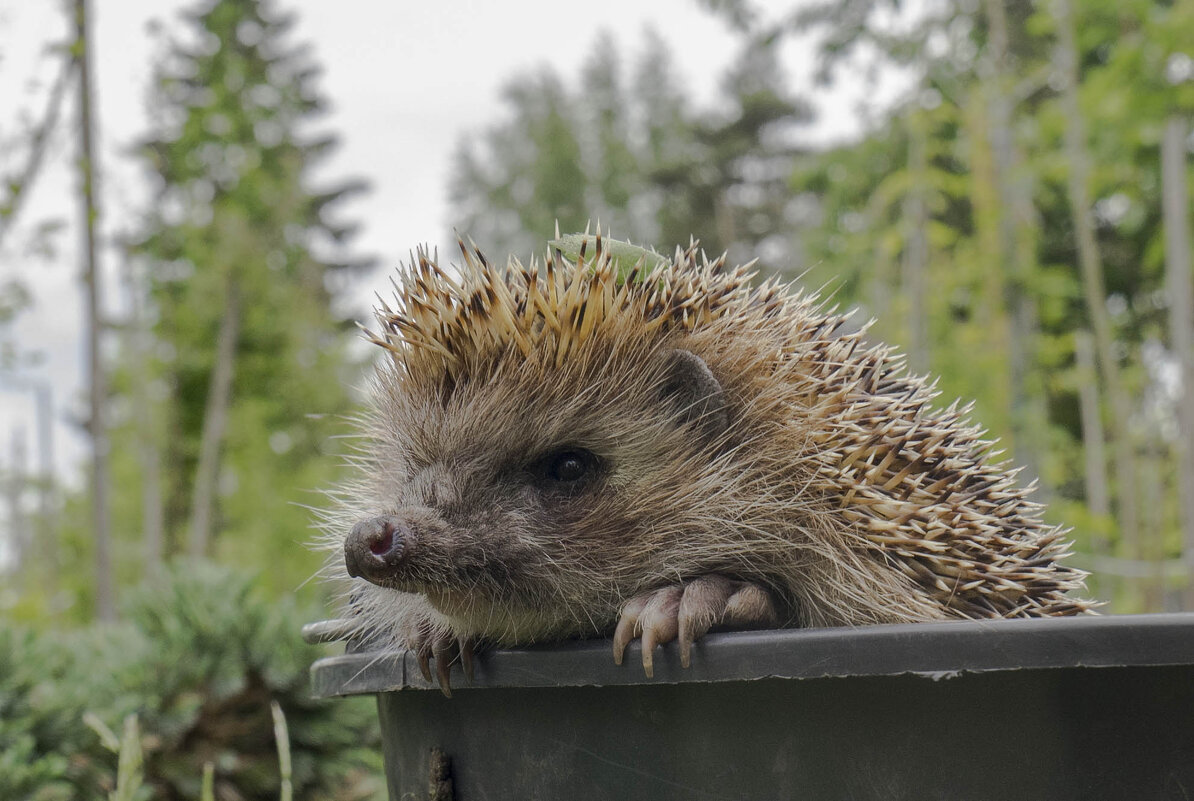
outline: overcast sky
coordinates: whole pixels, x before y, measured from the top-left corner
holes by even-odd
[[[691,96],[703,106],[717,97],[717,78],[735,55],[735,40],[722,23],[700,10],[694,0],[604,0],[600,3],[520,2],[415,2],[408,0],[284,0],[277,5],[299,14],[292,40],[309,42],[324,72],[320,87],[332,104],[323,126],[341,136],[342,146],[322,170],[328,178],[366,177],[373,191],[343,208],[343,218],[363,223],[359,252],[377,254],[383,267],[357,289],[362,312],[373,289],[387,285],[386,270],[422,242],[449,252],[447,194],[451,152],[461,136],[502,118],[501,84],[546,62],[572,80],[601,28],[615,32],[623,56],[640,55],[643,29],[650,24],[668,41]],[[55,398],[55,458],[57,470],[77,484],[86,443],[69,421],[83,409],[85,345],[82,339],[83,299],[79,286],[78,229],[70,162],[73,144],[64,132],[56,140],[51,159],[22,216],[25,224],[56,215],[71,223],[52,262],[29,257],[14,247],[22,237],[12,236],[0,258],[0,277],[23,276],[34,296],[34,307],[20,317],[14,330],[20,346],[40,350],[44,364],[21,374],[27,381],[50,383]],[[177,27],[176,11],[196,4],[177,0],[91,0],[102,177],[102,232],[107,238],[128,230],[145,197],[138,166],[127,156],[130,145],[146,132],[145,102],[155,47],[146,27],[154,19]],[[68,36],[62,0],[0,0],[0,137],[11,137],[21,113],[38,115],[57,62],[44,53],[46,44]],[[12,438],[26,431],[30,468],[36,470],[35,407],[30,392],[0,384],[0,467],[12,464]],[[822,141],[852,134],[860,91],[842,91],[819,105],[820,119],[807,136]],[[784,56],[794,90],[811,86],[812,47],[794,43]],[[123,306],[113,257],[105,253],[105,307],[115,311]],[[0,152],[0,167],[6,174],[20,162]]]

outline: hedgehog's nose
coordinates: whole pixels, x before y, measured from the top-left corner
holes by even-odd
[[[374,583],[379,583],[393,574],[393,570],[408,556],[413,539],[410,525],[402,518],[393,514],[364,520],[354,526],[345,542],[345,565],[350,576],[363,578]]]

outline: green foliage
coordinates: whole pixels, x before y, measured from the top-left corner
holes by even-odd
[[[124,721],[122,736],[118,739],[109,727],[93,713],[84,713],[83,720],[99,737],[105,748],[117,755],[118,762],[115,788],[109,794],[109,801],[141,801],[149,797],[149,789],[143,786],[143,754],[139,724],[136,715],[127,715]]]
[[[51,656],[45,655],[33,633],[0,627],[0,798],[47,801],[69,797],[68,754],[54,751],[54,743],[69,729],[69,725],[53,713],[53,688],[47,672],[58,664]]]
[[[928,337],[919,361],[938,378],[944,401],[976,398],[975,416],[1040,483],[1053,519],[1072,523],[1080,550],[1104,550],[1119,537],[1117,521],[1089,511],[1074,334],[1092,326],[1078,262],[1058,78],[1056,18],[1052,4],[948,2],[920,6],[863,0],[792,5],[787,11],[744,0],[703,0],[743,39],[743,54],[724,79],[726,107],[718,114],[696,112],[668,73],[667,51],[654,41],[638,82],[622,89],[611,44],[601,44],[574,91],[551,75],[564,133],[580,143],[580,173],[558,175],[573,191],[567,206],[551,207],[550,193],[539,196],[533,213],[524,213],[519,172],[536,168],[539,183],[554,181],[548,141],[516,139],[536,114],[515,103],[512,118],[463,147],[454,177],[456,219],[483,244],[500,250],[539,237],[556,217],[570,222],[581,199],[620,237],[668,249],[692,235],[737,262],[761,256],[761,268],[786,270],[874,323],[876,338],[914,347],[919,329]],[[1157,556],[1173,556],[1179,549],[1173,481],[1172,405],[1160,375],[1173,356],[1163,347],[1168,338],[1158,146],[1167,117],[1194,114],[1194,3],[1100,0],[1075,4],[1080,66],[1079,102],[1088,129],[1093,209],[1105,277],[1122,382],[1134,403],[1125,425],[1135,449],[1162,483],[1147,532]],[[837,75],[863,66],[874,76],[896,66],[912,76],[911,90],[889,108],[870,108],[874,122],[857,140],[803,153],[775,133],[800,121],[805,110],[786,93],[774,56],[787,37],[814,31],[820,43],[818,77],[829,88]],[[623,136],[624,147],[587,144],[596,130],[602,143]],[[512,84],[512,96],[533,86],[525,79]],[[913,216],[911,200],[923,201],[923,220]],[[1113,498],[1137,489],[1111,484]],[[1128,592],[1123,609],[1140,608]]]
[[[923,22],[894,36],[877,3],[824,4],[792,19],[828,32],[822,61],[828,74],[845,65],[845,56],[866,45],[892,62],[913,66],[922,77],[922,91],[893,112],[907,120],[917,116],[930,120],[931,185],[938,194],[931,225],[931,281],[932,367],[947,395],[978,396],[978,415],[1019,456],[1032,449],[1053,517],[1072,524],[1080,547],[1093,550],[1118,540],[1118,526],[1088,510],[1073,334],[1093,325],[1083,292],[1068,182],[1071,167],[1064,138],[1067,121],[1057,86],[1056,19],[1052,4],[999,3],[1007,20],[1005,73],[993,72],[991,4],[950,3],[936,5]],[[1123,384],[1134,402],[1124,426],[1140,459],[1168,485],[1174,474],[1174,454],[1165,434],[1172,411],[1157,401],[1160,344],[1168,338],[1164,279],[1158,144],[1167,115],[1191,112],[1191,76],[1179,77],[1194,30],[1194,5],[1138,1],[1075,3],[1080,72],[1079,102],[1088,130],[1093,208],[1079,211],[1094,218]],[[904,146],[888,125],[825,159],[814,155],[809,173],[815,178],[837,162],[852,160],[852,168],[837,168],[846,185],[821,178],[812,184],[830,214],[808,234],[809,253],[822,256],[828,273],[846,256],[848,282],[845,301],[865,303],[877,282],[906,293],[889,268],[903,252],[900,215],[882,195],[905,175]],[[1177,554],[1177,517],[1166,507],[1154,511],[1146,535],[1161,556]],[[1016,325],[1027,349],[1021,369],[1022,391],[1040,402],[1039,410],[1012,406],[1016,369],[1008,333]],[[999,174],[994,150],[1003,135],[1021,158],[1010,173]],[[998,191],[1001,183],[1029,199],[1021,210],[1009,206]],[[999,102],[1009,103],[1011,128],[1000,130],[993,115]],[[847,238],[839,222],[849,214],[862,222]],[[1011,300],[1022,296],[1032,317],[1017,318]],[[927,50],[924,45],[934,35],[949,46]],[[900,341],[900,333],[881,323],[887,337]],[[1127,599],[1121,610],[1139,609],[1139,600]],[[1112,485],[1115,495],[1140,489]],[[1000,240],[1009,225],[1014,236]]]
[[[337,219],[340,205],[365,187],[357,180],[319,187],[310,173],[335,147],[335,138],[312,128],[325,104],[315,84],[319,72],[307,49],[287,40],[293,20],[263,0],[224,0],[201,4],[184,15],[185,29],[172,39],[155,73],[154,130],[139,151],[156,191],[130,246],[129,257],[144,315],[130,324],[147,328],[148,353],[139,353],[127,339],[113,379],[113,473],[120,492],[113,503],[121,571],[132,581],[141,575],[142,545],[134,539],[145,527],[141,489],[147,470],[156,470],[163,508],[166,555],[182,550],[193,513],[202,441],[221,403],[211,400],[220,333],[230,323],[236,332],[230,367],[232,381],[216,473],[212,556],[239,564],[271,564],[263,580],[275,593],[292,592],[316,571],[319,559],[302,546],[311,519],[303,505],[319,502],[314,490],[334,484],[340,466],[333,440],[346,429],[340,420],[353,407],[349,393],[362,367],[349,353],[353,327],[333,307],[348,278],[371,264],[349,252],[356,226]],[[144,464],[145,438],[156,452],[156,468]]]
[[[0,283],[0,373],[11,370],[19,363],[21,356],[21,348],[4,330],[9,322],[18,316],[30,303],[29,293],[24,284],[17,280],[5,280]]]
[[[318,616],[315,609],[265,599],[250,576],[205,563],[172,566],[159,580],[146,583],[128,600],[122,625],[53,634],[0,629],[0,759],[13,763],[0,773],[0,798],[43,801],[94,798],[98,788],[125,792],[120,798],[198,799],[206,763],[213,764],[216,796],[277,801],[282,784],[272,705],[276,703],[289,723],[289,776],[295,799],[359,798],[377,789],[375,775],[379,761],[375,711],[367,699],[316,701],[309,698],[306,669],[322,652],[296,636],[300,624]],[[144,790],[136,793],[137,750],[116,740],[117,729],[140,742]],[[123,782],[118,782],[113,752],[119,753]]]
[[[278,799],[284,791],[297,799],[363,798],[378,790],[371,777],[378,764],[375,712],[368,702],[322,703],[308,698],[307,669],[321,651],[300,641],[299,626],[324,615],[322,608],[294,601],[295,591],[314,574],[321,558],[305,547],[315,489],[334,483],[340,465],[332,440],[345,429],[338,418],[353,407],[348,393],[361,368],[348,351],[354,335],[338,303],[349,278],[370,265],[350,250],[356,227],[338,218],[341,205],[365,187],[359,180],[329,184],[311,174],[337,142],[316,127],[324,102],[316,86],[318,70],[308,50],[288,40],[293,21],[267,0],[216,0],[196,3],[176,29],[165,32],[154,75],[151,131],[137,151],[152,186],[152,202],[122,241],[123,274],[139,310],[111,330],[111,343],[120,345],[111,374],[109,411],[117,584],[126,588],[120,625],[70,630],[64,624],[91,618],[90,571],[61,569],[50,589],[34,559],[20,568],[21,597],[5,614],[39,625],[38,632],[0,628],[0,798],[32,801],[198,799],[209,763],[214,798]],[[214,416],[209,398],[219,355],[214,345],[228,320],[235,320],[227,417],[219,449],[211,555],[227,563],[270,566],[254,578],[200,561],[168,568],[144,560],[148,478],[156,478],[164,508],[165,554],[177,554],[186,540],[202,438]],[[90,563],[89,498],[71,492],[60,510],[59,565]],[[0,325],[28,302],[17,283],[0,284]],[[275,723],[288,721],[287,751],[276,750]],[[0,370],[16,358],[0,341]],[[313,581],[303,595],[315,597],[323,590]]]
[[[787,93],[774,48],[750,42],[724,83],[729,109],[702,112],[694,108],[677,83],[665,43],[649,32],[631,82],[625,81],[612,36],[600,37],[575,88],[566,87],[562,78],[549,69],[512,81],[505,89],[511,118],[460,144],[452,179],[453,220],[485,249],[527,258],[551,230],[582,230],[589,222],[600,222],[603,229],[630,241],[658,243],[666,252],[697,234],[712,253],[733,247],[746,259],[767,239],[766,256],[780,264],[788,244],[780,231],[793,152],[790,129],[810,118],[807,106]]]

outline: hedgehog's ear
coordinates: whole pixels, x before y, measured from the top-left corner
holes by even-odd
[[[724,390],[704,360],[695,354],[685,350],[676,349],[664,354],[663,384],[660,390],[660,399],[674,408],[681,422],[692,424],[711,439],[719,436],[729,427],[729,416]]]

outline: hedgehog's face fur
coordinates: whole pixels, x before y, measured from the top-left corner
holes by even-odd
[[[609,630],[622,603],[635,594],[714,572],[768,587],[797,623],[814,625],[1058,613],[1082,609],[1063,592],[1080,584],[1081,574],[1052,563],[1065,550],[1061,530],[1045,526],[1007,469],[986,463],[988,444],[952,410],[932,411],[932,393],[881,346],[867,346],[858,332],[841,333],[842,317],[771,282],[751,288],[749,270],[699,260],[693,247],[648,277],[621,276],[599,244],[593,259],[571,263],[549,257],[545,273],[516,264],[497,269],[467,250],[458,280],[421,254],[397,281],[397,307],[379,310],[380,332],[371,338],[390,354],[376,374],[357,479],[340,493],[342,508],[327,517],[334,573],[361,577],[352,590],[363,627],[401,626],[402,603],[425,598],[456,634],[510,643]]]
[[[367,479],[375,517],[393,519],[382,537],[398,535],[399,559],[376,558],[359,537],[348,540],[350,570],[387,589],[418,593],[459,626],[495,639],[518,641],[559,632],[601,629],[624,599],[664,577],[728,568],[714,548],[704,560],[684,543],[721,540],[725,531],[703,532],[726,524],[709,513],[734,487],[724,473],[744,434],[730,422],[740,416],[703,359],[677,345],[717,351],[704,337],[660,328],[654,337],[644,337],[640,326],[610,325],[593,332],[557,364],[558,343],[542,336],[528,354],[508,346],[469,363],[467,370],[411,373],[397,359],[385,363],[376,376],[376,407]]]
[[[676,508],[665,496],[682,486],[696,489],[709,461],[725,448],[727,428],[722,400],[703,391],[701,362],[689,353],[642,343],[593,342],[583,360],[590,372],[581,375],[577,359],[559,368],[516,357],[478,380],[458,380],[447,394],[438,386],[413,387],[391,368],[379,374],[380,420],[386,431],[369,469],[376,516],[391,520],[381,535],[400,539],[375,550],[400,549],[395,558],[378,557],[359,537],[349,540],[350,568],[381,587],[425,595],[440,612],[478,632],[506,640],[510,629],[560,630],[594,625],[588,617],[612,615],[620,599],[639,589],[644,568],[653,575],[664,568],[664,539],[701,524],[694,520],[660,519],[661,511]],[[620,368],[624,364],[642,365],[634,372]]]

